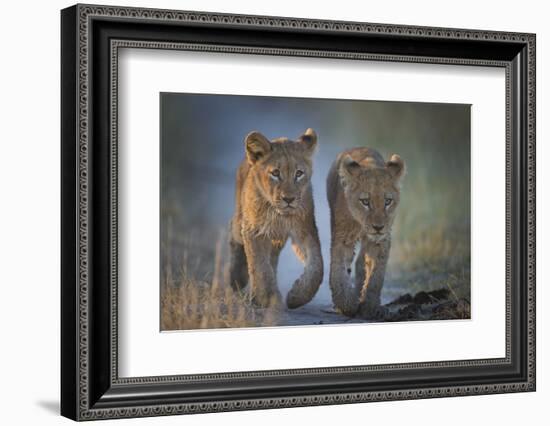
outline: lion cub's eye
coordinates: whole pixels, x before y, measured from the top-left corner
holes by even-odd
[[[387,207],[391,205],[393,201],[392,199],[388,198],[386,199],[385,200],[385,207]]]
[[[270,172],[272,176],[276,178],[280,178],[280,171],[277,169],[275,169]]]
[[[370,203],[369,199],[365,198],[361,198],[363,199],[360,199],[360,201],[364,206],[368,208],[369,206],[370,208]]]
[[[300,170],[297,170],[295,175],[296,177],[296,179],[300,179],[304,174],[304,172]]]

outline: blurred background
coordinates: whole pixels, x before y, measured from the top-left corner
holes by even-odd
[[[330,243],[330,221],[325,189],[326,174],[338,153],[351,147],[366,146],[377,149],[386,159],[396,152],[406,161],[407,173],[403,181],[401,201],[393,230],[391,254],[382,296],[384,304],[403,294],[446,288],[457,298],[470,298],[470,109],[469,105],[218,95],[161,93],[161,316],[163,329],[237,326],[226,318],[236,315],[248,325],[318,324],[343,320],[327,313],[331,306],[328,272]],[[314,193],[316,219],[319,230],[325,266],[325,279],[317,295],[311,303],[280,319],[250,318],[250,313],[217,307],[205,308],[205,300],[233,297],[225,289],[224,276],[227,226],[234,210],[235,172],[244,155],[244,137],[249,131],[258,130],[270,139],[283,136],[295,139],[309,127],[313,128],[319,137],[312,181]],[[287,244],[281,255],[278,270],[279,287],[284,296],[303,269]],[[179,318],[182,304],[191,310],[192,321],[185,315]],[[213,318],[221,315],[226,319],[214,323],[206,319],[209,315]],[[194,288],[204,289],[194,295]]]

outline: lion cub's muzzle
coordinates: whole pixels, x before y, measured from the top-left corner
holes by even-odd
[[[368,239],[369,240],[378,244],[385,240],[389,234],[389,230],[388,226],[384,225],[375,225],[373,224],[368,226],[366,234]]]
[[[299,206],[300,200],[298,197],[285,195],[277,199],[276,208],[280,214],[294,214],[297,210]]]

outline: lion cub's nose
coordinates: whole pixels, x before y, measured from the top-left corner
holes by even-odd
[[[384,225],[372,225],[373,229],[378,232],[382,231],[384,227]]]
[[[286,203],[290,205],[295,199],[295,197],[282,197],[282,198]]]

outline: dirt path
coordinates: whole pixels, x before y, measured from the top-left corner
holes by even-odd
[[[313,300],[303,307],[293,310],[286,310],[281,314],[278,325],[282,326],[305,325],[339,324],[364,323],[383,321],[387,322],[454,319],[470,319],[470,304],[468,300],[455,298],[447,288],[441,288],[430,291],[420,291],[411,296],[400,283],[393,281],[385,282],[382,302],[386,308],[385,316],[376,320],[372,320],[355,317],[350,318],[340,314],[334,310],[329,289],[328,283],[324,282]],[[291,288],[282,288],[284,294]]]

